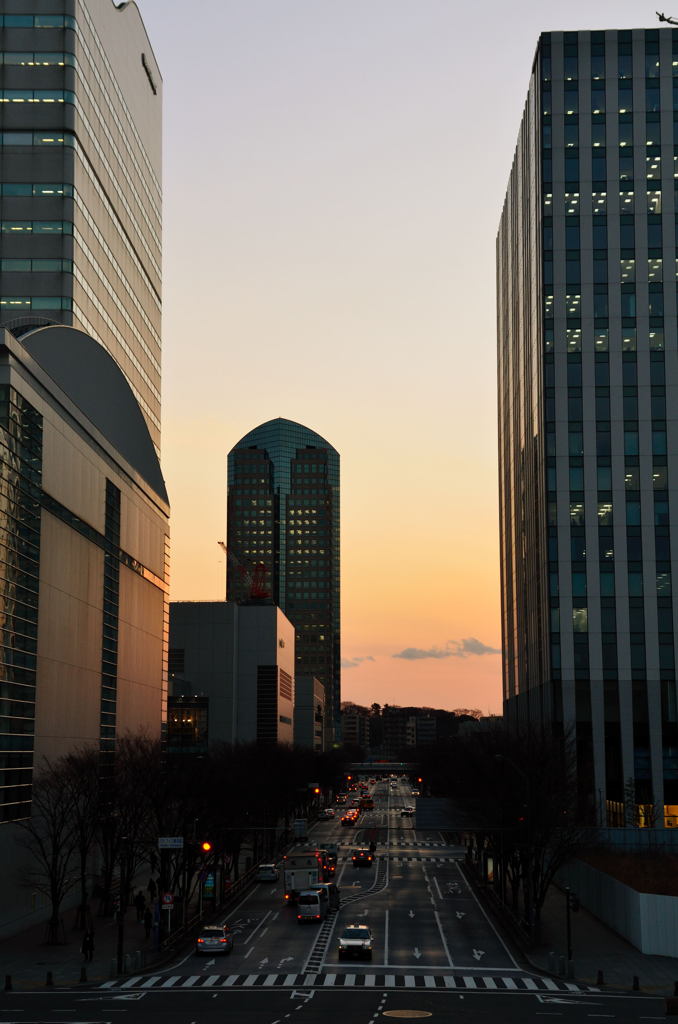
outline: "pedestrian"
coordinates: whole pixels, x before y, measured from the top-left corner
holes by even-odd
[[[376,850],[376,841],[372,840],[369,845],[369,849],[370,853],[374,854]]]
[[[85,931],[82,942],[81,949],[85,962],[92,962],[94,949],[94,933],[89,929]]]
[[[151,876],[148,883],[147,888],[149,895],[150,899],[154,900],[156,895],[157,889],[156,884],[152,876]]]
[[[137,922],[142,921],[144,913],[145,905],[145,897],[142,891],[139,890],[134,900],[134,904],[136,909],[137,915]]]
[[[145,933],[146,939],[150,938],[153,916],[150,908],[146,908],[143,917],[143,921],[145,929]]]

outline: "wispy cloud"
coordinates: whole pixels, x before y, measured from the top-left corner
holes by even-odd
[[[448,641],[444,647],[433,647],[429,649],[423,649],[410,647],[392,655],[392,657],[406,660],[437,659],[452,657],[464,658],[473,655],[500,654],[501,651],[486,644],[474,637],[470,637],[455,641]]]
[[[357,667],[364,662],[374,662],[375,658],[372,656],[362,656],[349,659],[350,658],[343,658],[341,662],[341,668],[348,669]]]

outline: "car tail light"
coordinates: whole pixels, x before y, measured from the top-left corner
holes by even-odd
[[[228,940],[224,937],[222,938],[221,938],[218,940],[222,943],[226,943],[227,941]]]
[[[197,940],[199,944],[203,943],[205,941],[201,938],[197,938],[199,939]]]

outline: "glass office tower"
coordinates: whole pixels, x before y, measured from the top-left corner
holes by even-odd
[[[161,194],[161,78],[136,4],[114,4],[112,0],[42,0],[32,6],[24,0],[0,0],[0,322],[19,336],[29,325],[59,323],[79,328],[100,342],[121,367],[142,409],[157,449],[160,436]]]
[[[227,600],[236,602],[269,601],[278,605],[295,626],[296,676],[314,676],[325,685],[329,741],[340,736],[339,453],[315,432],[295,422],[279,418],[260,425],[243,437],[228,455]]]
[[[575,735],[582,810],[607,825],[670,825],[678,823],[678,745],[675,657],[676,610],[672,588],[678,554],[678,387],[676,187],[678,180],[678,32],[668,29],[543,34],[539,41],[497,240],[500,509],[505,712],[515,720],[547,721]]]

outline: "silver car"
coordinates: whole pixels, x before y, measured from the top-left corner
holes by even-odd
[[[277,881],[279,877],[278,869],[274,863],[269,863],[267,864],[260,864],[255,876],[255,881],[273,882]]]
[[[372,932],[367,925],[354,923],[347,926],[339,936],[338,945],[338,956],[340,960],[346,957],[364,958],[370,960],[372,959]]]
[[[197,937],[195,951],[197,954],[208,953],[231,953],[233,946],[233,936],[228,925],[219,925],[205,926]]]

